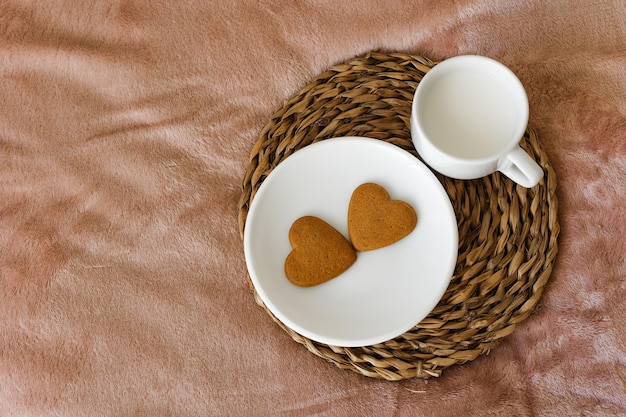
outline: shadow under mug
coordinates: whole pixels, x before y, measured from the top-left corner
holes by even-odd
[[[519,145],[528,123],[529,108],[527,95],[522,84],[512,71],[499,62],[487,57],[472,55],[464,55],[447,59],[436,65],[425,75],[418,85],[413,99],[411,119],[411,133],[413,144],[425,163],[443,175],[458,179],[475,179],[499,171],[520,185],[530,188],[536,185],[543,176],[543,170]]]

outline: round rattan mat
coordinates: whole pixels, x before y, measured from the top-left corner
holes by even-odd
[[[408,332],[387,342],[371,346],[351,348],[325,345],[306,338],[288,328],[266,309],[270,316],[296,341],[313,353],[344,369],[349,369],[370,377],[394,380],[440,376],[443,370],[453,365],[466,363],[489,351],[499,340],[513,332],[518,324],[534,312],[550,276],[557,252],[558,224],[555,174],[534,130],[528,129],[520,145],[544,168],[544,179],[536,186],[527,190],[498,173],[477,180],[461,181],[436,174],[448,193],[457,217],[459,233],[459,250],[456,268],[448,289],[435,309],[423,320]],[[437,63],[420,56],[401,54],[370,53],[333,67],[313,80],[272,115],[251,152],[250,161],[243,183],[243,190],[239,204],[239,226],[242,237],[249,206],[264,178],[284,159],[302,147],[318,141],[341,136],[364,136],[390,142],[418,157],[411,143],[409,123],[413,94],[423,75]],[[255,291],[255,301],[265,308]]]

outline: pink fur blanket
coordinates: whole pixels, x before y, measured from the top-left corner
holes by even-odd
[[[453,2],[418,0],[250,1],[55,0],[51,1],[8,0],[0,2],[0,416],[524,416],[626,416],[626,4],[622,1],[461,0]],[[268,117],[299,89],[331,66],[373,50],[421,54],[436,60],[461,54],[480,54],[498,59],[515,71],[527,89],[531,107],[530,125],[536,129],[557,175],[561,230],[558,258],[539,310],[494,349],[470,363],[449,368],[438,378],[386,382],[337,368],[298,345],[256,305],[246,280],[246,268],[237,223],[237,205],[250,151]]]

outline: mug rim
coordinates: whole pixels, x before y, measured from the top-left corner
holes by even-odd
[[[413,141],[424,141],[437,152],[456,163],[471,165],[477,165],[495,162],[518,145],[526,130],[529,117],[529,105],[527,93],[522,83],[513,71],[502,63],[490,57],[478,55],[459,55],[444,60],[435,65],[423,76],[415,91],[411,108],[411,130],[415,129],[419,137],[412,137]],[[518,118],[519,122],[507,143],[502,149],[495,153],[487,156],[475,158],[467,158],[452,154],[434,143],[425,133],[419,116],[418,107],[419,102],[428,86],[432,83],[431,79],[436,80],[441,73],[467,64],[477,61],[481,68],[487,65],[505,75],[507,83],[514,89],[515,93],[521,96]]]

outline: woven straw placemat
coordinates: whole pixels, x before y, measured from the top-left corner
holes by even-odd
[[[287,327],[266,310],[291,337],[310,351],[344,369],[349,369],[370,377],[394,380],[440,376],[445,368],[473,360],[492,349],[499,340],[513,332],[518,324],[530,316],[536,308],[551,273],[557,252],[558,222],[555,174],[534,130],[528,129],[520,145],[544,168],[544,179],[530,190],[520,186],[498,173],[476,180],[462,181],[435,174],[449,194],[457,219],[459,232],[459,248],[457,264],[451,283],[436,308],[414,328],[393,340],[371,346],[351,348],[325,345],[302,336]],[[250,161],[243,183],[243,190],[239,206],[239,226],[242,237],[249,206],[263,180],[281,161],[302,147],[321,140],[342,136],[362,136],[392,143],[418,157],[411,143],[409,124],[413,95],[420,80],[436,63],[418,55],[370,53],[333,67],[313,80],[272,115],[251,152]],[[256,302],[265,307],[255,291]]]

